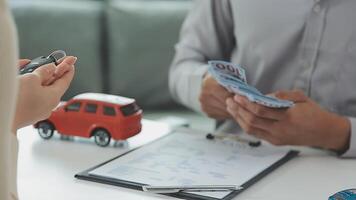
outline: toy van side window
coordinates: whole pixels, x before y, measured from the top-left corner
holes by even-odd
[[[81,106],[81,102],[76,102],[69,104],[65,109],[65,111],[70,112],[77,112],[79,111]]]
[[[95,104],[90,103],[86,104],[85,109],[84,109],[86,113],[96,113],[97,111],[97,107],[99,107]]]
[[[116,113],[114,107],[108,106],[103,106],[103,114],[109,116],[116,116]]]

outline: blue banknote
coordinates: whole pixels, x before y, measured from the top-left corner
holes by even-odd
[[[241,67],[237,65],[228,62],[222,61],[210,61],[208,62],[209,66],[214,66],[209,69],[213,71],[213,73],[218,74],[225,75],[236,79],[241,81],[242,82],[247,83],[245,72],[245,70]]]
[[[209,61],[209,72],[216,81],[230,92],[244,96],[250,101],[263,105],[267,107],[276,108],[289,108],[295,104],[291,101],[284,100],[271,96],[262,94],[259,90],[252,86],[248,85],[246,76],[245,71],[241,66],[230,63],[223,61]]]

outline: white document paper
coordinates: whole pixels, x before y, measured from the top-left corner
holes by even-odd
[[[190,133],[190,131],[177,131],[112,161],[90,172],[89,175],[94,175],[150,185],[165,186],[200,185],[233,185],[240,186],[245,183],[270,166],[284,157],[289,151],[283,148],[279,148],[270,146],[251,147],[247,144],[239,143],[230,141],[214,140],[206,140],[205,134],[197,133]],[[231,192],[206,192],[197,194],[217,198],[222,198]]]

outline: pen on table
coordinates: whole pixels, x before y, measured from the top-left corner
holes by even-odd
[[[205,185],[185,186],[152,186],[146,185],[148,186],[142,186],[142,190],[146,192],[156,193],[165,194],[170,193],[187,192],[222,192],[231,191],[242,190],[243,188],[239,186],[233,185]]]
[[[247,143],[249,146],[254,147],[258,147],[262,144],[261,143],[260,141],[253,141],[239,137],[240,136],[229,134],[216,134],[208,133],[206,136],[206,138],[210,140],[219,139],[227,139],[236,141],[244,143]]]

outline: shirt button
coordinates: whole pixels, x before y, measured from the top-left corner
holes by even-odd
[[[313,10],[315,13],[319,13],[321,9],[321,6],[318,4],[316,4],[313,9]]]

